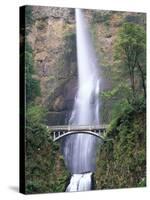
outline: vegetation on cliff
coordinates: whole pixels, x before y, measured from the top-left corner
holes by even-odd
[[[110,112],[111,117],[109,129],[107,133],[107,137],[112,139],[104,144],[101,148],[97,160],[97,168],[95,177],[96,179],[96,189],[132,187],[141,187],[146,185],[146,82],[146,63],[145,30],[143,26],[132,23],[124,23],[121,27],[116,39],[115,52],[115,56],[116,66],[114,66],[115,73],[114,80],[114,84],[111,90],[105,91],[101,95],[106,101],[111,102],[111,108]]]
[[[32,7],[26,7],[26,26],[26,30],[25,47],[25,51],[21,48],[21,56],[25,55],[25,88],[26,98],[25,133],[25,147],[26,151],[25,152],[25,193],[34,193],[57,192],[63,192],[65,189],[67,179],[69,175],[65,167],[63,158],[60,152],[59,145],[54,143],[53,142],[48,130],[45,124],[45,117],[48,110],[45,108],[36,101],[37,98],[41,96],[40,82],[36,75],[36,68],[34,60],[32,48],[27,39],[29,33],[31,29],[31,25],[33,21],[32,18]]]
[[[107,134],[108,138],[111,138],[112,140],[106,142],[102,147],[99,153],[97,164],[97,168],[95,176],[96,180],[96,189],[105,189],[120,188],[141,187],[146,185],[146,135],[145,128],[146,130],[145,113],[145,107],[143,105],[135,108],[131,107],[126,108],[126,110],[112,122]]]
[[[44,121],[46,113],[46,110],[40,105],[36,104],[35,99],[40,93],[39,82],[33,78],[33,63],[31,58],[32,56],[32,50],[28,43],[26,44],[27,48],[25,53],[29,56],[26,57],[26,89],[27,94],[26,97],[26,111],[25,142],[26,146],[25,165],[25,173],[26,193],[34,193],[53,192],[64,191],[67,178],[68,178],[68,173],[65,167],[63,158],[60,153],[59,144],[54,144],[51,138],[48,130],[46,126]]]

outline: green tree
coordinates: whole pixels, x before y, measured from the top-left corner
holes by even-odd
[[[141,80],[142,86],[144,93],[145,99],[146,97],[146,88],[145,84],[146,74],[146,64],[145,60],[146,48],[146,34],[144,29],[142,26],[132,23],[124,23],[119,33],[119,37],[117,41],[116,50],[116,59],[121,61],[120,62],[125,68],[126,69],[129,76],[132,91],[133,99],[134,100],[136,100],[136,92],[138,88],[139,90],[139,83],[138,85],[136,79],[140,78]]]

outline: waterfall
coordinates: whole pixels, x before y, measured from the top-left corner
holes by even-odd
[[[86,191],[91,189],[91,177],[92,173],[87,173],[85,174],[73,174],[71,180],[70,179],[70,184],[68,186],[66,190],[67,192],[70,191],[68,192],[75,191],[83,191],[87,190]]]
[[[94,125],[92,124],[99,125],[99,100],[98,98],[100,81],[99,78],[99,73],[97,65],[96,58],[90,35],[86,21],[81,9],[76,9],[76,26],[77,48],[78,70],[78,90],[76,96],[72,113],[69,123],[71,125]],[[91,178],[92,174],[95,170],[96,164],[96,145],[97,141],[96,137],[87,134],[79,133],[79,134],[67,136],[64,143],[65,147],[64,148],[64,156],[66,165],[72,174],[73,174],[71,178],[70,183],[65,191],[83,191],[91,189]]]

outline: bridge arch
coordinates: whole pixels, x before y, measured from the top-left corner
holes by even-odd
[[[62,134],[54,138],[54,141],[57,141],[61,139],[70,135],[72,135],[75,134],[73,135],[78,134],[87,134],[92,135],[102,140],[103,140],[105,139],[101,136],[99,135],[101,134],[91,131],[85,131],[82,130],[78,131],[69,131]]]

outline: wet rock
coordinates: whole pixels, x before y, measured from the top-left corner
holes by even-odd
[[[46,119],[46,123],[48,126],[59,125],[67,125],[68,123],[69,117],[70,119],[70,114],[72,113],[64,111],[63,111],[61,112],[48,112]]]
[[[48,107],[50,111],[60,111],[64,110],[67,111],[71,111],[73,107],[75,95],[76,95],[77,87],[77,79],[78,78],[74,77],[69,80],[66,80],[66,82],[62,84],[57,88],[54,91],[49,97],[47,101]]]
[[[61,96],[58,96],[55,100],[53,105],[53,109],[56,111],[63,110],[65,106],[65,102],[64,97],[60,95]]]

